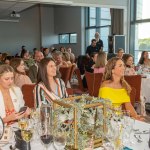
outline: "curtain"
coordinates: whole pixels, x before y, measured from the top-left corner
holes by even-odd
[[[111,17],[111,34],[114,35],[114,34],[117,35],[123,35],[123,19],[124,21],[123,14],[123,9],[110,9]]]

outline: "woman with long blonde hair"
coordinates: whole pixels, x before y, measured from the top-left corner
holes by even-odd
[[[142,118],[138,115],[137,114],[133,106],[131,105],[130,98],[131,87],[129,85],[124,79],[124,73],[125,69],[124,62],[119,58],[115,57],[111,59],[110,59],[107,64],[105,68],[105,71],[103,75],[102,84],[99,91],[99,97],[106,99],[112,100],[111,101],[112,103],[115,108],[120,107],[123,103],[124,105],[126,110],[130,111],[130,115],[136,119],[137,119],[141,120]]]
[[[105,66],[107,62],[107,54],[104,52],[99,52],[97,56],[97,58],[94,65],[94,73],[104,73],[105,69]]]

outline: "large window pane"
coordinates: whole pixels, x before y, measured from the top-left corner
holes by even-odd
[[[91,7],[90,6],[89,11],[90,17],[89,15],[90,20],[88,21],[90,21],[89,24],[91,26],[96,26],[96,8]]]
[[[137,20],[146,19],[150,18],[150,0],[137,0],[137,7],[136,5],[137,10],[136,15],[137,17],[136,18]]]
[[[101,20],[100,22],[100,26],[112,25],[111,24],[111,20]]]
[[[96,29],[89,29],[88,32],[89,37],[88,44],[89,46],[91,44],[91,40],[95,38],[94,36],[96,31]]]
[[[60,43],[69,43],[69,34],[62,34],[64,35],[60,35],[59,38]]]
[[[146,23],[140,23],[136,25],[135,30],[135,63],[137,63],[140,57],[141,51],[146,51],[144,50],[149,51],[150,51],[150,29],[149,31],[150,26],[150,22]]]
[[[108,51],[108,37],[110,34],[110,28],[108,27],[103,27],[101,28],[100,29],[100,35],[101,39],[103,42],[104,48],[103,49],[104,51]]]
[[[108,8],[101,8],[101,12],[100,19],[104,19],[102,18],[107,19],[111,19],[110,13],[110,9]]]
[[[77,34],[75,32],[74,34],[70,34],[70,43],[77,43]]]

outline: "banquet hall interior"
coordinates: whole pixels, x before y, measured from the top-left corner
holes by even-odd
[[[150,149],[150,88],[150,17],[149,0],[47,0],[0,0],[0,109],[0,150],[31,149],[64,150],[62,149],[97,150],[125,150],[129,149],[138,150],[146,150]],[[13,136],[21,138],[20,145],[18,140],[12,138]],[[58,134],[63,137],[62,141],[58,139]],[[129,122],[126,117],[131,119]],[[114,129],[115,124],[118,128]],[[108,133],[111,127],[112,131]],[[85,132],[87,137],[83,136]],[[116,134],[115,138],[111,136]],[[113,125],[111,123],[113,117]],[[59,143],[63,146],[57,145]]]

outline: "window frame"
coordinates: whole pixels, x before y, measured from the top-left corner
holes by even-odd
[[[111,25],[100,25],[100,22],[104,20],[109,21],[111,21],[111,17],[110,19],[105,18],[107,19],[102,18],[101,20],[100,18],[101,12],[101,8],[96,8],[96,25],[94,26],[90,26],[90,7],[87,7],[85,10],[85,11],[87,15],[86,16],[86,20],[85,33],[86,37],[85,46],[86,48],[89,44],[89,37],[90,39],[88,32],[88,30],[93,29],[94,29],[101,34],[100,32],[101,28],[103,28],[108,27],[109,29],[109,36],[111,32]],[[104,49],[104,51],[108,52],[108,49]],[[108,47],[107,45],[106,47]]]
[[[77,44],[77,33],[75,32],[71,33],[62,33],[58,34],[59,42],[59,44]],[[63,35],[68,35],[69,37],[69,41],[66,43],[60,42],[61,40],[60,41],[61,38],[59,37]],[[76,34],[76,42],[71,42],[71,39],[70,41],[71,37],[72,34]]]

